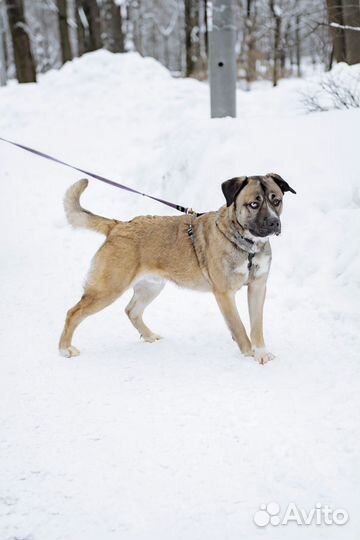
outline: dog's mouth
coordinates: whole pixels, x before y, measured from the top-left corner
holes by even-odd
[[[272,229],[256,229],[258,230],[253,229],[249,229],[249,231],[253,236],[263,238],[268,236],[275,235],[277,236],[280,235],[282,229],[275,231]]]

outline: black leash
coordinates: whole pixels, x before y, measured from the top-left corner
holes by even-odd
[[[188,208],[145,193],[139,191],[135,189],[91,172],[65,162],[59,159],[37,150],[2,137],[0,137],[0,140],[16,147],[24,150],[35,155],[65,166],[108,184],[133,193],[137,194],[156,201],[186,214],[197,214],[190,208]]]

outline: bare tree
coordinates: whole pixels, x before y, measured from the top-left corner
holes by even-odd
[[[301,17],[299,14],[295,16],[297,17],[296,18],[295,38],[296,54],[297,76],[301,78],[301,36],[300,27],[301,21]]]
[[[3,18],[2,4],[0,1],[0,86],[6,85],[7,79],[7,71],[6,55],[5,48],[6,50],[5,33],[5,26]]]
[[[330,29],[333,45],[333,56],[337,62],[342,62],[346,60],[346,49],[345,34],[344,30],[341,26],[344,24],[343,13],[343,8],[341,2],[343,0],[327,0],[328,18],[330,23],[334,23],[340,27],[332,26]]]
[[[106,49],[112,52],[124,52],[124,37],[122,31],[122,24],[121,7],[116,4],[114,0],[102,0],[101,7],[102,33],[101,35],[103,44]]]
[[[124,52],[125,48],[123,28],[123,20],[122,15],[121,6],[113,2],[113,16],[114,38],[114,44],[115,52]]]
[[[281,54],[280,48],[281,44],[281,29],[282,15],[282,11],[279,5],[275,3],[275,0],[269,0],[270,9],[274,20],[274,31],[273,54],[273,86],[277,86],[279,75],[279,62]]]
[[[206,55],[208,55],[208,0],[203,0],[204,24],[204,38]]]
[[[36,70],[30,44],[30,40],[28,35],[28,31],[25,19],[23,1],[21,0],[6,0],[9,24],[12,39],[17,78],[20,83],[36,82]]]
[[[67,14],[67,0],[57,0],[57,4],[59,25],[60,43],[61,44],[62,62],[64,63],[71,60],[73,56],[72,53],[69,36]]]
[[[49,1],[31,0],[23,0],[27,26],[26,26],[30,41],[35,63],[37,67],[37,72],[43,73],[53,68],[59,68],[62,64],[61,51],[59,29],[58,12],[56,4],[54,0]]]
[[[142,5],[141,0],[129,0],[129,4],[128,15],[130,21],[131,33],[132,46],[141,54],[143,54],[142,24]]]
[[[192,53],[192,35],[193,29],[192,4],[192,0],[184,0],[184,11],[185,33],[185,38],[186,64],[185,73],[187,78],[192,74],[194,69],[194,65]]]
[[[345,32],[346,54],[346,60],[348,64],[352,65],[360,62],[360,32],[352,30],[346,29]],[[343,6],[343,19],[345,27],[346,25],[360,28],[360,5],[358,1],[354,0],[342,0]]]
[[[102,47],[101,37],[100,16],[99,7],[97,1],[98,0],[76,0],[78,33],[79,47],[80,54],[96,50]]]
[[[256,16],[254,12],[254,7],[256,0],[247,0],[246,5],[245,35],[245,53],[247,57],[246,68],[246,78],[248,85],[252,81],[256,79],[256,34],[255,30],[256,26]]]
[[[86,17],[81,4],[81,0],[75,0],[75,16],[77,33],[77,37],[78,55],[81,56],[86,52],[85,37],[85,28],[88,24]]]

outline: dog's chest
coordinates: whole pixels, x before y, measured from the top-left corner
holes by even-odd
[[[252,261],[252,266],[251,270],[253,273],[255,278],[261,277],[263,275],[268,273],[270,268],[271,260],[271,255],[263,252],[260,253],[255,255]]]
[[[231,277],[234,282],[238,282],[239,286],[247,283],[249,279],[256,279],[269,272],[271,260],[271,255],[266,253],[261,252],[256,254],[252,257],[242,256],[233,261],[231,265]]]

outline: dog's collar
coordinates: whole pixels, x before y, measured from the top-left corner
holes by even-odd
[[[250,271],[253,265],[253,259],[257,252],[255,242],[242,236],[240,233],[237,233],[238,237],[240,237],[241,241],[241,246],[239,242],[233,240],[226,235],[219,227],[216,221],[216,225],[218,229],[228,241],[230,241],[237,249],[241,249],[247,253],[248,257],[248,270]],[[245,248],[244,245],[242,245],[245,244]],[[249,249],[250,246],[250,251]]]
[[[235,229],[234,234],[235,238],[238,243],[246,246],[248,251],[248,249],[250,249],[252,253],[252,251],[255,246],[255,242],[254,241],[250,239],[245,237],[246,236],[241,235],[241,233],[236,230]]]
[[[250,271],[252,267],[253,263],[253,259],[255,255],[257,250],[253,251],[254,247],[256,247],[255,243],[253,240],[245,238],[241,234],[237,232],[237,236],[241,239],[241,243],[245,244],[246,248],[240,246],[238,241],[235,241],[228,237],[219,227],[219,226],[216,220],[216,225],[218,229],[225,237],[229,241],[234,244],[236,248],[242,249],[248,253],[248,270]],[[187,233],[189,237],[192,242],[196,257],[199,265],[201,269],[201,267],[197,252],[195,248],[194,241],[194,232],[192,223],[189,223],[187,229]],[[249,247],[251,248],[249,251]]]
[[[216,220],[216,226],[220,233],[237,248],[245,251],[250,254],[254,254],[258,251],[256,243],[252,240],[245,237],[240,232],[235,229],[233,232],[232,236],[227,235],[219,226],[218,222]]]

